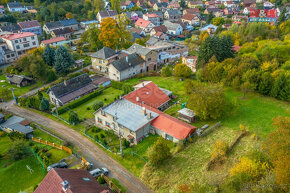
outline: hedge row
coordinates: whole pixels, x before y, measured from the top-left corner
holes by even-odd
[[[70,110],[71,109],[75,108],[94,98],[100,95],[101,94],[102,94],[103,89],[99,89],[90,94],[73,101],[66,105],[58,109],[58,111],[59,115],[64,113]]]

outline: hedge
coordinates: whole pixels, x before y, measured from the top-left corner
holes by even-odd
[[[58,109],[58,113],[59,115],[64,113],[71,109],[75,108],[79,106],[96,97],[100,95],[104,89],[99,89],[90,94],[82,97],[78,99],[73,101],[66,105]]]

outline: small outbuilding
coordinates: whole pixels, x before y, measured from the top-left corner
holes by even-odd
[[[23,87],[28,85],[32,83],[33,83],[33,79],[29,77],[22,75],[7,75],[7,80],[9,84],[16,85],[18,87]]]
[[[184,108],[178,111],[179,114],[178,117],[179,118],[185,121],[190,123],[194,122],[195,116],[195,112],[193,110],[186,108]]]

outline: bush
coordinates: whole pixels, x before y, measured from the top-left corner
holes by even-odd
[[[108,143],[106,139],[104,139],[103,142],[104,145],[108,145]]]
[[[105,184],[105,181],[102,176],[99,176],[97,180],[100,184]]]
[[[51,153],[46,153],[46,155],[49,159],[52,155]]]
[[[122,138],[122,145],[125,149],[126,148],[130,147],[130,142],[128,141],[124,138]]]
[[[172,76],[172,71],[168,65],[167,65],[163,67],[161,71],[161,75],[164,77],[167,77]]]
[[[192,72],[191,70],[187,65],[183,64],[177,64],[174,68],[174,70],[175,76],[180,77],[189,78],[187,77],[191,76]]]
[[[0,132],[0,137],[1,137],[5,136],[5,132],[1,131]]]
[[[76,124],[80,121],[78,115],[78,114],[71,110],[69,113],[69,123],[72,124]]]
[[[103,101],[96,101],[93,105],[92,107],[95,111],[102,107],[103,107],[104,103]]]
[[[159,137],[157,141],[154,144],[154,145],[149,148],[147,152],[147,155],[150,163],[155,164],[153,165],[157,166],[163,162],[163,161],[167,159],[171,156],[170,149],[167,144],[167,142],[164,138],[160,137]]]
[[[88,107],[87,106],[87,110],[90,110],[92,108]]]
[[[106,137],[105,136],[102,132],[100,135],[100,139],[101,137],[102,139]]]
[[[99,140],[99,135],[97,133],[94,138],[96,139],[94,140]]]
[[[12,146],[8,151],[7,153],[10,160],[15,161],[19,160],[25,157],[25,150],[27,146],[24,142],[25,141],[17,141],[15,142],[14,142]]]

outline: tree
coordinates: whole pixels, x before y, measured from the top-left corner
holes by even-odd
[[[278,76],[278,77],[275,81],[270,94],[272,96],[281,100],[289,101],[290,99],[290,83],[289,76],[287,79],[286,76],[283,72],[282,74]]]
[[[161,70],[161,74],[163,77],[167,77],[172,76],[172,71],[168,65],[165,65]]]
[[[43,97],[42,97],[39,108],[39,110],[44,111],[48,110],[49,108],[49,101]]]
[[[30,71],[33,77],[39,80],[46,81],[47,77],[46,78],[47,72],[48,67],[47,66],[44,62],[41,56],[36,56],[34,57],[29,61],[31,62],[30,67]]]
[[[223,162],[226,158],[227,148],[228,148],[226,143],[222,140],[220,140],[222,139],[218,140],[215,144],[213,148],[213,150],[211,154],[211,158],[213,159],[217,159],[218,161]]]
[[[245,97],[248,92],[252,91],[254,86],[253,87],[253,83],[252,85],[249,81],[244,82],[243,84],[241,84],[240,88],[243,93],[243,97]]]
[[[266,72],[267,73],[263,73],[260,80],[258,87],[258,92],[263,95],[269,95],[269,94],[271,90],[273,81],[271,76],[270,73]]]
[[[34,6],[37,8],[39,8],[41,3],[41,0],[34,0]]]
[[[216,17],[212,19],[212,20],[213,25],[219,26],[224,24],[225,23],[225,19],[222,17]]]
[[[77,113],[71,110],[69,112],[69,123],[72,124],[76,124],[80,121]]]
[[[286,21],[286,7],[284,6],[281,13],[280,12],[279,19],[279,23],[284,23],[282,22]]]
[[[266,151],[270,157],[270,161],[273,163],[275,176],[276,176],[276,182],[281,185],[286,184],[288,184],[290,180],[290,176],[289,172],[290,168],[289,162],[290,158],[289,148],[290,128],[290,118],[288,117],[284,117],[278,116],[277,118],[273,119],[273,124],[276,128],[271,134],[267,136],[267,140],[266,141],[263,145],[263,147]],[[283,188],[287,188],[287,186],[282,186]],[[288,190],[289,189],[285,190],[287,192]]]
[[[190,81],[186,84],[186,88],[188,95],[188,99],[187,104],[188,108],[193,109],[198,117],[203,120],[210,119],[216,119],[222,116],[223,113],[225,108],[226,104],[223,87],[221,85],[205,84],[199,82],[197,83]]]
[[[186,65],[181,63],[179,64],[177,64],[174,68],[174,72],[175,76],[180,77],[188,78],[192,73],[191,69]]]
[[[51,82],[56,80],[57,78],[57,76],[54,70],[53,71],[52,69],[48,71],[47,74],[47,82]]]
[[[10,90],[9,89],[4,87],[5,88],[1,88],[0,91],[0,101],[1,103],[1,99],[6,101],[7,100],[11,98],[12,98],[12,94]]]
[[[207,16],[207,18],[206,23],[209,24],[211,23],[213,18],[214,18],[213,12],[211,11]]]
[[[42,56],[46,64],[50,66],[53,66],[55,61],[55,52],[53,48],[52,48],[48,45],[47,45],[44,50]]]
[[[150,163],[151,163],[156,166],[160,165],[163,161],[167,159],[171,156],[170,149],[168,146],[167,141],[163,138],[160,136],[156,142],[155,141],[154,145],[149,148],[147,152],[148,158]]]
[[[110,18],[105,18],[101,23],[101,33],[99,34],[99,38],[101,42],[102,42],[104,46],[114,49],[116,49],[119,43],[120,35],[119,37],[119,32],[117,27],[117,23],[115,19],[108,17]]]
[[[17,142],[16,140],[8,151],[7,153],[10,160],[15,161],[17,161],[21,159],[25,156],[25,150],[27,147],[26,143],[23,142],[25,141],[19,140]]]
[[[93,106],[92,108],[96,111],[97,110],[102,107],[103,107],[104,103],[103,101],[96,101]]]
[[[60,46],[56,49],[55,56],[55,60],[54,67],[57,73],[62,74],[67,74],[69,71],[71,67],[74,63],[74,61],[71,55],[68,51],[64,46]]]
[[[117,11],[119,14],[121,10],[120,1],[120,0],[111,0],[112,8],[112,9]]]
[[[69,13],[66,13],[65,17],[66,15],[66,19],[70,19],[74,18],[74,16],[71,12],[67,12]]]
[[[105,4],[103,0],[94,0],[95,12],[96,14],[100,11],[104,10]]]

